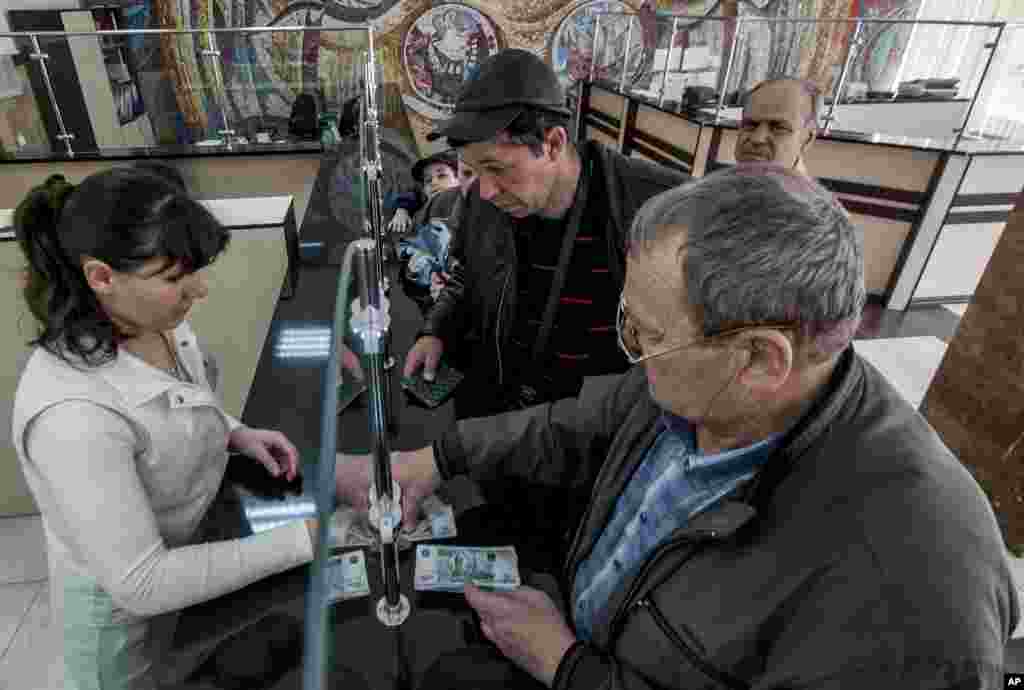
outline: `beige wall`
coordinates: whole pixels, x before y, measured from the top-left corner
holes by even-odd
[[[16,242],[0,242],[0,309],[5,316],[6,327],[0,338],[0,509],[0,515],[29,514],[37,511],[21,472],[10,437],[14,394],[21,371],[28,358],[29,350],[26,343],[36,336],[35,322],[21,297],[19,274],[24,261]]]
[[[191,192],[198,198],[219,198],[273,195],[292,195],[295,200],[296,221],[301,225],[321,160],[321,154],[199,157],[162,161],[181,171]],[[0,164],[0,208],[14,208],[32,187],[42,183],[49,174],[63,173],[73,184],[95,172],[122,165],[130,165],[132,161],[68,161],[62,162],[20,163]]]

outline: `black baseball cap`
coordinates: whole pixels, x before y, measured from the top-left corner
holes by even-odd
[[[415,181],[421,182],[423,173],[428,166],[435,163],[441,163],[447,165],[457,174],[458,170],[458,157],[456,152],[451,149],[447,149],[420,159],[412,166],[412,176]]]
[[[506,49],[483,61],[475,75],[464,83],[456,101],[454,115],[426,137],[431,141],[444,137],[469,142],[487,141],[507,127],[529,106],[569,116],[572,112],[566,107],[564,91],[554,71],[541,59],[533,53],[522,49]]]

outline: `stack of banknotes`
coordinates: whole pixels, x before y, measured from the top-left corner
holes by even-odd
[[[452,508],[435,495],[431,495],[422,501],[421,506],[424,516],[413,530],[408,530],[403,527],[398,536],[397,543],[399,549],[405,549],[415,542],[449,538],[457,536],[454,513]],[[332,517],[330,544],[332,548],[378,547],[379,533],[370,523],[367,514],[360,514],[350,506],[341,506]]]
[[[417,591],[461,592],[467,582],[482,588],[498,590],[516,589],[521,583],[516,552],[514,546],[494,547],[480,547],[433,545],[423,545],[417,546],[414,585]]]
[[[366,596],[370,594],[365,558],[362,551],[354,551],[335,556],[329,559],[327,564],[328,596],[328,601],[333,602]]]

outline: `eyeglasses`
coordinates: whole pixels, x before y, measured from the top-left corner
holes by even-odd
[[[794,322],[768,322],[757,324],[749,324],[731,328],[705,336],[701,336],[690,342],[672,346],[646,354],[639,342],[639,335],[635,326],[630,320],[626,311],[624,297],[620,296],[617,313],[616,328],[619,347],[625,354],[630,364],[634,364],[707,342],[714,339],[737,334],[744,331],[756,328],[770,328],[780,330],[797,330],[798,324]]]

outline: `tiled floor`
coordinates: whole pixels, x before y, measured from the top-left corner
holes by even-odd
[[[0,660],[0,690],[30,689],[37,690],[63,690],[63,668],[60,639],[56,630],[49,625],[50,611],[48,585],[44,582],[30,584],[32,597],[27,609],[19,615],[20,606],[16,605],[9,609],[0,608],[0,626],[9,620],[16,620],[17,631]],[[0,588],[1,592],[27,585],[5,585]],[[0,593],[0,602],[6,600]]]
[[[929,385],[943,358],[947,345],[938,338],[930,336],[917,337],[858,340],[854,343],[855,350],[865,359],[875,366],[914,407],[919,407],[927,391]]]
[[[0,690],[59,690],[62,686],[61,675],[60,641],[49,625],[49,604],[44,541],[39,517],[0,518],[0,604]],[[919,404],[953,334],[962,311],[958,306],[954,309],[937,308],[898,315],[885,313],[869,320],[855,346],[858,352],[886,375],[898,390],[915,406]],[[1019,593],[1024,602],[1024,559],[1010,558]],[[1024,624],[1015,633],[1015,637],[1024,637]]]
[[[62,678],[61,647],[48,623],[50,611],[44,536],[40,518],[36,516],[0,518],[0,551],[3,555],[0,565],[0,690],[59,690],[63,687]]]

